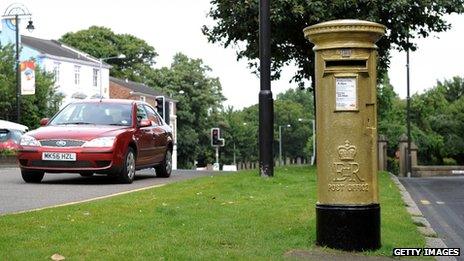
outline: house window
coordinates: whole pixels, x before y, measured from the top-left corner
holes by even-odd
[[[146,101],[146,97],[144,96],[140,96],[140,100],[145,102]]]
[[[56,62],[55,61],[53,69],[54,79],[55,85],[59,85],[60,75],[60,63]]]
[[[93,86],[96,87],[98,86],[99,73],[99,69],[93,69]]]
[[[80,66],[74,66],[74,81],[75,85],[79,85],[80,83]]]

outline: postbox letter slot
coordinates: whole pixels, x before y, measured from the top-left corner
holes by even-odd
[[[342,68],[355,68],[360,69],[358,68],[366,69],[367,67],[367,60],[327,60],[329,61],[325,61],[325,68],[329,69]]]

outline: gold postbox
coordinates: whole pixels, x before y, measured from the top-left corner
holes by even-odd
[[[377,169],[377,132],[376,85],[377,47],[374,43],[385,34],[385,26],[372,22],[357,20],[335,20],[314,25],[304,29],[304,36],[314,44],[315,60],[317,143],[317,197],[316,214],[317,244],[341,249],[354,250],[375,249],[380,247],[380,209],[378,198]]]

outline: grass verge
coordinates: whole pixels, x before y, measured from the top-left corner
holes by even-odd
[[[49,259],[53,254],[58,253],[69,259],[169,259],[282,259],[285,252],[294,249],[313,249],[315,241],[315,210],[316,196],[315,169],[307,167],[290,167],[276,170],[274,178],[265,179],[258,177],[256,171],[247,171],[180,182],[157,188],[93,202],[27,213],[10,215],[0,217],[0,260]],[[382,249],[365,254],[391,256],[393,247],[424,247],[425,240],[417,231],[405,209],[398,190],[386,173],[381,173],[379,180],[381,196],[382,226]]]

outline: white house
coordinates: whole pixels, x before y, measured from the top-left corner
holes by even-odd
[[[105,63],[101,63],[98,59],[91,56],[83,52],[68,46],[55,40],[48,40],[27,36],[20,36],[20,46],[21,50],[20,57],[20,61],[34,59],[39,67],[46,71],[54,73],[56,90],[64,95],[62,106],[76,99],[80,99],[100,97],[109,98],[109,70],[111,66]],[[0,45],[11,44],[15,44],[15,27],[9,19],[2,19],[2,30],[0,33]]]

